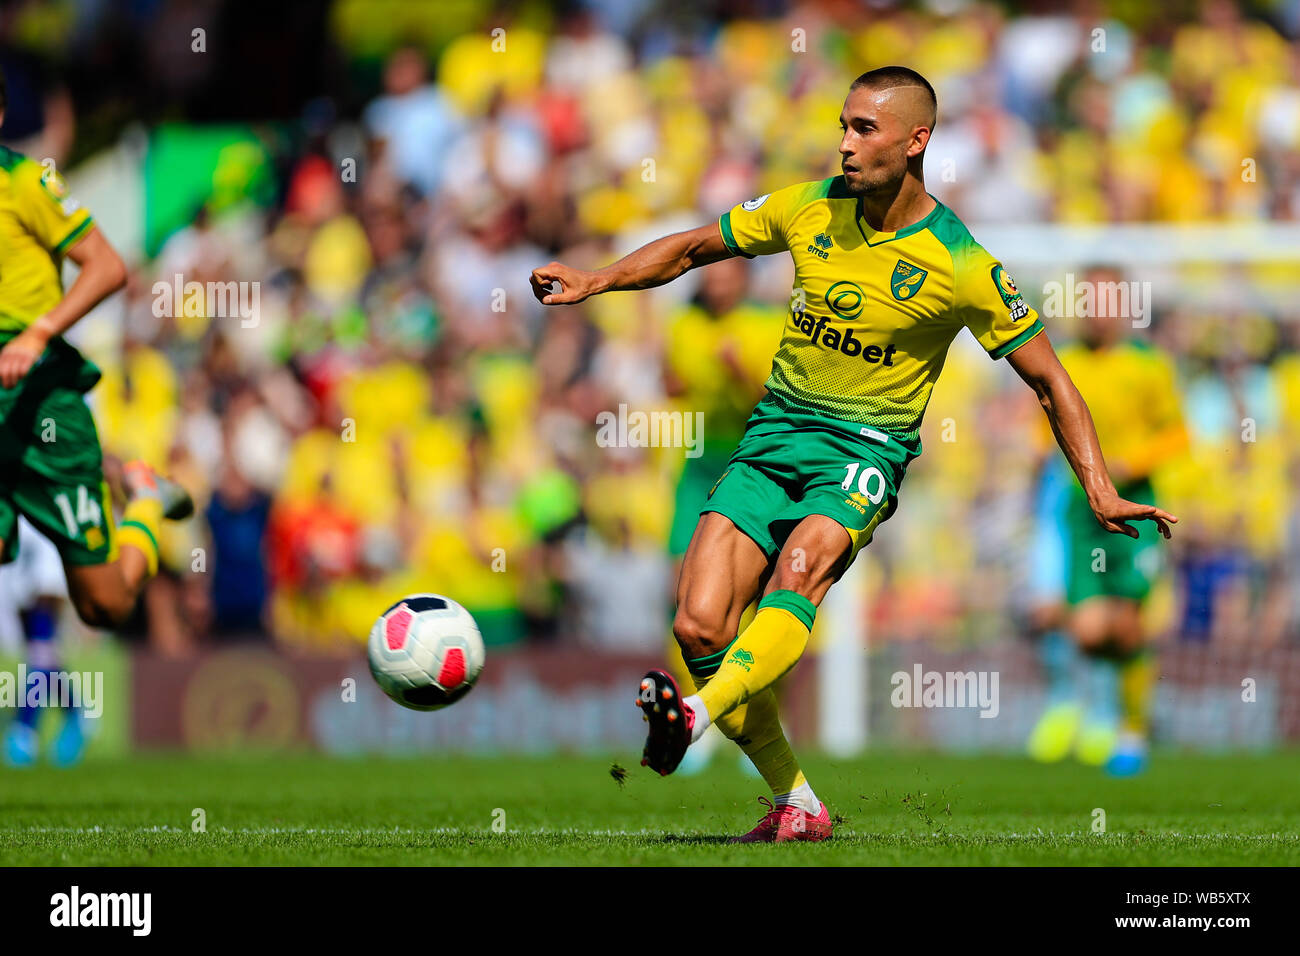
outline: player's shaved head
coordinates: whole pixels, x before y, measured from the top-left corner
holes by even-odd
[[[937,119],[937,97],[931,84],[917,72],[903,66],[887,66],[864,73],[854,80],[850,87],[850,92],[859,89],[867,89],[874,92],[890,92],[889,104],[900,118],[910,125],[932,129]]]
[[[859,195],[896,195],[905,177],[910,175],[918,184],[923,183],[923,155],[936,119],[937,104],[933,88],[921,75],[905,67],[889,66],[864,73],[851,83],[840,118],[843,135],[839,148],[845,184],[850,192]]]

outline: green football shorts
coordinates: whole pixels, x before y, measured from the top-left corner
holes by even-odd
[[[14,560],[18,552],[17,518],[21,514],[56,545],[65,562],[77,565],[99,564],[115,559],[115,538],[110,503],[102,469],[102,454],[93,418],[83,395],[99,378],[99,370],[62,339],[52,340],[45,355],[13,389],[0,389],[0,564]],[[14,333],[0,333],[1,347]]]
[[[680,557],[686,552],[698,521],[698,517],[718,476],[727,466],[733,446],[727,444],[719,449],[706,445],[701,456],[694,458],[687,458],[675,489],[673,514],[669,538],[669,553],[675,557]]]
[[[1158,527],[1147,520],[1129,522],[1139,533],[1138,539],[1108,532],[1097,521],[1082,490],[1076,483],[1071,490],[1066,507],[1067,575],[1066,599],[1068,604],[1076,605],[1092,597],[1118,597],[1141,601],[1148,596],[1162,567],[1163,558]],[[1144,504],[1155,503],[1151,483],[1145,479],[1116,488],[1121,497]]]
[[[852,540],[849,564],[871,539],[877,526],[892,515],[907,464],[921,452],[919,441],[903,442],[878,430],[795,407],[770,394],[756,405],[742,438],[721,476],[717,479],[700,514],[715,512],[723,514],[758,545],[770,559],[776,555],[795,526],[808,515],[824,515],[843,525]]]

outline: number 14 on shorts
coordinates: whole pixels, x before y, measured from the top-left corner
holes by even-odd
[[[63,518],[68,535],[73,538],[80,537],[80,529],[84,526],[90,526],[98,529],[102,526],[103,520],[102,507],[89,493],[85,485],[77,487],[75,514],[67,493],[61,492],[55,495],[53,499]]]

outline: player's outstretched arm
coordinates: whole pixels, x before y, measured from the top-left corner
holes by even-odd
[[[126,269],[119,255],[97,227],[93,227],[66,253],[80,268],[79,274],[60,302],[7,343],[0,353],[0,385],[8,389],[17,384],[40,358],[50,339],[62,334],[105,298],[122,287],[126,281]]]
[[[1110,532],[1138,537],[1137,529],[1128,524],[1127,520],[1153,520],[1165,538],[1171,537],[1169,525],[1178,521],[1176,517],[1154,506],[1129,501],[1119,496],[1107,471],[1091,416],[1086,404],[1061,363],[1045,334],[1040,334],[1008,355],[1007,359],[1023,380],[1033,388],[1046,413],[1055,437],[1086,493],[1091,507],[1099,523]]]
[[[575,304],[602,292],[646,289],[668,283],[691,269],[732,257],[733,253],[727,248],[717,222],[694,229],[669,235],[649,243],[610,265],[595,271],[584,271],[554,261],[533,271],[530,280],[535,297],[545,305]],[[552,282],[560,282],[560,291],[551,292]]]

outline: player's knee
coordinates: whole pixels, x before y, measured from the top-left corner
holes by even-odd
[[[1084,651],[1095,652],[1103,650],[1110,641],[1111,637],[1110,618],[1103,600],[1094,598],[1084,602],[1075,609],[1070,620],[1070,630],[1078,646]]]
[[[1109,642],[1108,637],[1104,629],[1099,627],[1076,623],[1072,628],[1072,633],[1077,646],[1086,653],[1099,653],[1105,650]]]
[[[723,649],[735,635],[726,633],[725,618],[710,612],[707,608],[699,607],[688,600],[678,607],[673,623],[674,634],[685,657],[696,658],[715,653]]]
[[[1128,656],[1140,651],[1144,645],[1143,633],[1139,624],[1134,626],[1117,629],[1114,639],[1115,648],[1121,655]]]

